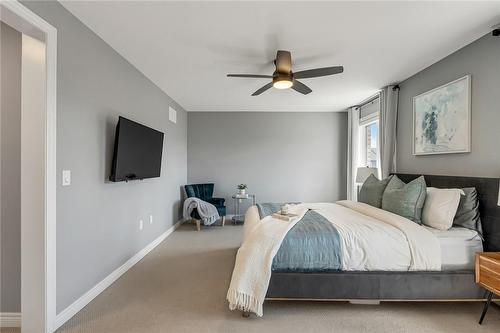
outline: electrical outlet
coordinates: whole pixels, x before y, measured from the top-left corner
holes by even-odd
[[[153,224],[153,215],[149,215],[149,223],[152,224]]]
[[[143,228],[143,220],[140,220],[139,223],[139,230],[141,230],[142,232]]]

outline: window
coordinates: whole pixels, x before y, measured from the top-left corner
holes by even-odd
[[[361,127],[361,134],[363,142],[363,148],[361,160],[363,161],[362,165],[374,168],[378,168],[378,156],[379,152],[378,147],[378,128],[379,124],[378,119],[370,123]]]
[[[377,97],[376,99],[366,104],[361,107],[359,129],[359,151],[358,166],[363,167],[367,166],[373,168],[379,168],[379,144],[378,140],[379,130],[379,100]]]

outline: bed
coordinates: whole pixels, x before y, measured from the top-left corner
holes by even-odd
[[[483,232],[483,239],[473,230],[462,228],[454,228],[444,231],[434,230],[430,227],[428,231],[436,237],[429,238],[430,246],[439,247],[439,259],[432,257],[431,253],[423,254],[425,260],[418,265],[411,266],[412,261],[419,257],[419,253],[415,253],[405,269],[399,269],[397,265],[393,267],[387,267],[382,270],[367,270],[365,266],[359,271],[352,267],[348,270],[326,269],[291,270],[273,266],[268,283],[264,283],[266,300],[312,300],[335,301],[484,301],[485,291],[474,283],[474,256],[476,252],[487,251],[500,251],[500,209],[497,205],[499,178],[458,177],[425,175],[425,179],[428,186],[440,188],[452,188],[475,187],[478,192]],[[397,174],[401,180],[408,182],[420,176],[409,174]],[[418,243],[418,237],[429,237],[424,235],[413,236],[410,234],[405,236],[417,237],[414,243]],[[248,310],[248,306],[238,307],[242,311]],[[262,309],[253,311],[262,316]],[[245,298],[245,304],[250,304],[252,300]],[[415,251],[419,251],[418,246],[414,246]],[[239,295],[240,299],[248,295]],[[405,259],[404,254],[400,258]]]

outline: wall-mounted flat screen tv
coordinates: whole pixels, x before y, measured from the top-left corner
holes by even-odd
[[[116,129],[112,167],[110,180],[114,182],[160,177],[164,133],[120,116]]]

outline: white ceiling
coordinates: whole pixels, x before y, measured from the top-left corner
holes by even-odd
[[[220,2],[68,1],[62,4],[188,111],[340,111],[365,99],[385,85],[405,79],[483,35],[500,22],[500,2],[379,2],[375,1],[365,2]],[[256,90],[267,83],[266,79],[250,79],[226,78],[226,73],[272,74],[273,68],[272,61],[278,49],[291,50],[294,71],[318,67],[344,65],[344,74],[327,77],[302,80],[314,90],[311,94],[304,96],[292,90],[281,91],[272,89],[257,97],[249,96]]]

